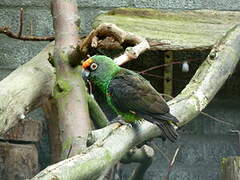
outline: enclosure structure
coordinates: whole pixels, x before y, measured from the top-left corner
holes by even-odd
[[[228,125],[219,123],[204,116],[194,120],[193,122],[182,129],[182,138],[179,143],[182,144],[180,153],[177,158],[177,162],[174,170],[172,176],[180,179],[187,177],[194,178],[199,177],[199,179],[205,178],[205,179],[214,177],[218,178],[219,170],[220,165],[219,165],[221,157],[231,155],[236,155],[238,152],[238,143],[236,134],[229,134],[229,130],[233,129],[232,127],[226,128]],[[151,58],[148,62],[149,67],[163,63],[159,58],[160,56],[163,61],[164,59],[164,54],[163,50],[172,50],[173,60],[184,61],[182,60],[196,59],[196,61],[190,63],[190,72],[184,73],[181,71],[182,65],[173,65],[173,69],[172,73],[173,81],[168,81],[170,92],[171,90],[171,82],[173,86],[172,95],[176,95],[185,85],[188,81],[193,73],[201,62],[205,59],[213,43],[208,43],[199,48],[195,49],[189,48],[169,49],[168,48],[150,51],[148,55],[142,55],[139,59],[141,60],[130,63],[127,67],[131,68],[136,67],[136,70],[142,70],[141,65],[146,69],[145,59]],[[237,72],[236,72],[221,91],[218,99],[214,99],[213,103],[207,111],[211,115],[218,117],[219,112],[222,112],[221,117],[224,116],[223,119],[227,121],[228,115],[236,128],[238,125],[236,120],[237,118],[237,111],[238,103],[236,99],[239,95],[237,89],[239,81],[237,81]],[[158,161],[154,161],[154,168],[150,169],[148,177],[156,177],[164,175],[166,171],[162,168],[158,169],[159,165],[168,168],[168,164],[165,157],[162,156],[162,153],[156,153]],[[162,144],[161,142],[155,142],[160,145],[160,151],[162,147],[164,152],[170,157],[172,156],[178,144]],[[164,92],[163,83],[165,82],[159,82],[159,79],[153,78],[149,78],[155,86],[160,92]],[[25,43],[24,46],[32,45],[34,49],[34,45],[38,46],[44,43],[32,43],[17,41],[17,44]],[[8,70],[10,62],[5,63],[7,58],[5,58],[2,64],[3,72]],[[26,51],[32,54],[31,48],[22,48],[20,52],[25,56],[29,54],[21,51]],[[4,47],[5,43],[1,45],[5,50],[9,51],[13,48],[8,48],[14,40],[7,40],[11,42]],[[224,28],[221,29],[217,28],[219,33],[223,29],[226,33],[228,26],[219,25]],[[205,173],[205,168],[211,166],[209,165],[214,162],[213,168],[206,172]],[[165,72],[161,69],[156,72],[163,77]],[[45,35],[46,30],[44,28],[41,34]],[[189,165],[191,167],[197,167],[191,169],[191,171],[188,170]],[[204,174],[199,171],[199,166],[204,172]],[[170,43],[166,42],[159,42],[165,45]],[[17,54],[15,59],[20,60],[19,56]],[[98,22],[100,17],[98,17],[96,22]],[[8,37],[1,35],[5,39]],[[225,23],[226,21],[222,20],[221,22]],[[8,54],[5,54],[1,57],[4,57]],[[230,97],[229,97],[225,94],[230,94]],[[181,46],[180,42],[177,47]],[[45,11],[43,7],[41,11]],[[236,15],[236,19],[240,16]],[[44,27],[43,23],[40,27]],[[231,23],[232,19],[228,21]],[[209,31],[214,32],[213,29]],[[128,171],[125,169],[124,173]],[[17,50],[16,53],[20,53]],[[220,14],[224,12],[219,12]]]

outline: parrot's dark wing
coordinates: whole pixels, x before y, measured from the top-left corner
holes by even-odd
[[[134,72],[124,69],[118,73],[111,81],[108,88],[112,101],[113,105],[122,112],[130,112],[135,113],[146,120],[157,125],[162,129],[164,134],[172,141],[175,141],[178,135],[175,130],[169,122],[177,123],[179,121],[169,113],[169,108],[165,101],[159,93],[152,87],[150,83],[141,76]]]
[[[123,112],[129,112],[129,110],[134,112],[143,114],[144,113],[154,116],[162,116],[162,120],[167,120],[174,121],[178,122],[176,118],[169,114],[169,108],[165,101],[159,93],[152,87],[150,83],[141,76],[136,73],[123,69],[116,77],[112,79],[108,89],[111,96],[113,105]]]

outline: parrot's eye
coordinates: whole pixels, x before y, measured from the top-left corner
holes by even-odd
[[[96,63],[92,63],[90,66],[90,69],[93,71],[97,69],[98,65]]]

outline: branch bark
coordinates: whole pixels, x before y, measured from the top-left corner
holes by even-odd
[[[169,102],[171,108],[171,112],[177,116],[181,121],[180,126],[186,123],[198,114],[200,110],[204,108],[224,82],[231,74],[239,59],[239,25],[230,31],[227,36],[214,47],[206,61],[200,68],[190,83],[177,98]],[[6,132],[11,127],[16,124],[19,119],[23,118],[25,113],[26,113],[37,105],[41,97],[51,95],[52,86],[54,79],[54,71],[51,65],[45,60],[48,58],[48,54],[51,50],[53,45],[51,45],[45,49],[30,61],[13,72],[5,79],[0,82],[0,105],[1,109],[0,124],[0,133]],[[190,112],[187,112],[188,110],[187,106],[189,106]],[[108,130],[112,132],[113,128]],[[99,134],[96,138],[101,137]],[[14,98],[17,94],[18,98]],[[127,134],[125,138],[129,138]],[[210,84],[215,84],[215,87]],[[157,133],[153,135],[157,136],[158,132]]]
[[[54,40],[54,36],[41,36],[25,35],[20,35],[19,37],[19,34],[17,34],[11,31],[9,27],[0,27],[0,35],[1,33],[6,35],[11,38],[16,39],[27,41],[52,41]]]
[[[150,47],[146,39],[144,38],[129,32],[127,32],[118,27],[114,24],[106,23],[104,23],[100,25],[88,35],[80,46],[80,51],[82,52],[82,56],[86,56],[90,48],[95,48],[103,46],[106,47],[105,41],[108,45],[109,47],[109,43],[112,49],[113,46],[118,47],[119,47],[124,43],[128,43],[126,44],[130,45],[134,47],[128,47],[122,55],[114,59],[114,62],[119,65],[122,65],[127,62],[131,60],[135,59],[143,52],[150,48]]]
[[[56,69],[56,82],[54,90],[54,97],[56,100],[58,111],[60,136],[60,140],[62,145],[61,153],[62,159],[66,159],[69,155],[70,157],[78,153],[82,150],[86,148],[87,142],[87,137],[90,130],[91,126],[88,109],[86,95],[86,90],[85,85],[80,75],[82,70],[78,67],[72,67],[70,62],[77,60],[77,47],[79,39],[78,28],[80,20],[79,19],[77,5],[75,0],[63,1],[65,0],[52,0],[52,7],[53,23],[56,36],[55,40],[54,57],[53,56]]]
[[[130,163],[135,162],[139,163],[139,164],[135,170],[134,170],[132,174],[128,180],[143,180],[145,172],[146,172],[149,167],[152,163],[154,155],[154,151],[150,146],[144,145],[140,148],[134,148],[130,150],[130,152],[125,155],[121,161],[121,162],[126,163]]]
[[[239,60],[240,56],[240,25],[237,25],[228,31],[225,36],[214,45],[206,60],[203,63],[198,69],[193,77],[187,86],[183,90],[179,95],[172,100],[168,102],[171,108],[170,109],[171,113],[177,117],[180,121],[180,126],[181,126],[187,123],[199,114],[207,105],[212,99],[218,91],[223,85],[226,80],[230,77],[234,70]]]
[[[48,45],[37,55],[28,62],[17,69],[0,82],[0,134],[4,134],[6,132],[20,121],[29,112],[40,105],[43,101],[46,118],[52,120],[48,125],[55,127],[56,131],[49,131],[49,136],[51,143],[51,148],[54,153],[52,153],[52,162],[57,162],[61,153],[60,150],[61,145],[59,142],[59,129],[57,125],[57,121],[56,115],[57,111],[51,100],[47,102],[47,100],[52,94],[54,84],[55,80],[55,70],[49,62],[49,54],[53,54],[55,41]],[[106,120],[104,116],[101,116],[102,113],[103,112],[96,111],[97,104],[93,98],[89,98],[88,100],[90,112],[95,112],[96,116],[94,119],[98,117],[102,117],[103,121],[98,125],[105,126],[107,118]],[[54,128],[50,127],[51,130]]]
[[[26,114],[30,111],[36,107],[40,105],[41,100],[44,96],[48,96],[51,94],[55,79],[54,69],[51,65],[47,60],[49,55],[48,54],[52,52],[54,44],[55,43],[51,43],[45,48],[36,56],[30,61],[16,69],[0,82],[0,134],[4,134],[9,129],[15,125],[22,119],[24,119]]]
[[[138,144],[143,142],[148,139],[159,136],[161,133],[160,129],[154,125],[144,121],[141,124],[137,124],[132,128],[125,125],[113,130],[113,125],[96,131],[109,131],[110,133],[106,138],[102,138],[96,141],[86,152],[63,161],[48,167],[33,178],[34,180],[39,179],[49,179],[53,178],[64,179],[89,179],[87,178],[95,179],[103,172],[122,158],[123,155],[127,153],[130,149]],[[198,115],[201,110],[209,103],[216,93],[226,80],[233,72],[240,58],[240,24],[232,29],[216,44],[205,62],[200,67],[186,88],[176,98],[169,102],[170,108],[173,115],[177,116],[180,121],[179,127],[180,126],[188,122],[193,118]],[[97,133],[101,135],[102,133]]]

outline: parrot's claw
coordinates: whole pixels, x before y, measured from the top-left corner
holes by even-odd
[[[136,121],[137,122],[141,124],[141,123],[145,121],[144,119],[138,119],[140,120]]]
[[[117,116],[117,117],[113,119],[110,123],[111,124],[116,123],[120,123],[122,125],[126,125],[130,127],[132,127],[132,125],[131,124],[124,121],[121,116]]]

